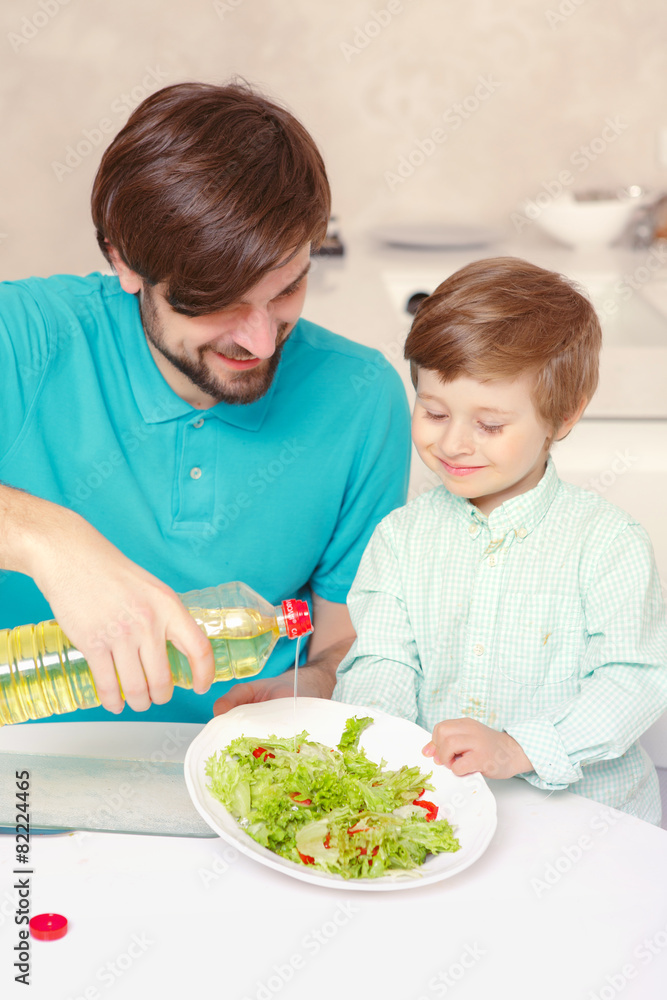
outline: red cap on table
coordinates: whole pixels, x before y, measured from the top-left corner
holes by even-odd
[[[68,925],[68,921],[64,916],[54,913],[45,913],[35,916],[29,921],[30,932],[33,937],[39,940],[55,940],[61,938],[67,933]]]

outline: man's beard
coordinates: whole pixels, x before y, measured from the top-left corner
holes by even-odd
[[[140,301],[140,314],[145,334],[150,343],[178,370],[183,374],[198,388],[216,401],[236,405],[242,405],[252,403],[264,396],[272,383],[290,327],[290,323],[284,322],[278,325],[275,350],[272,356],[259,364],[256,368],[235,372],[231,371],[225,380],[219,378],[211,371],[204,356],[214,350],[207,344],[197,349],[198,359],[194,360],[174,354],[165,346],[163,328],[160,322],[150,287],[145,286]],[[227,356],[234,360],[248,360],[255,356],[238,345],[234,344],[227,350]]]

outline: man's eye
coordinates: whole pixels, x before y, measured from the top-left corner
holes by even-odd
[[[284,299],[289,297],[297,292],[300,288],[303,282],[303,279],[296,284],[286,289],[277,296],[276,297],[277,300]]]
[[[497,433],[503,430],[503,425],[493,425],[485,424],[480,422],[480,426],[482,430],[488,433]]]

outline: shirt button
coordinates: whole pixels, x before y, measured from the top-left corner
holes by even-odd
[[[201,468],[197,467],[193,467],[190,471],[190,476],[193,480],[197,480],[201,478],[202,474]]]
[[[473,646],[473,651],[475,655],[480,656],[484,653],[484,646],[478,643]]]
[[[200,418],[193,422],[192,427],[197,429],[203,426],[204,424],[204,418]]]
[[[492,554],[491,554],[488,561],[490,566],[495,566],[496,562],[496,556]]]
[[[469,532],[474,535],[477,531],[477,526],[473,523],[472,522],[469,526]]]
[[[528,532],[526,528],[525,527],[521,527],[517,532],[517,536],[522,539],[526,537]]]

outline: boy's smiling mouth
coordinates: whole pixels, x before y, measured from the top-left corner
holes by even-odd
[[[447,472],[456,476],[465,476],[473,473],[485,467],[486,466],[460,466],[452,465],[443,459],[439,459],[439,460]]]

